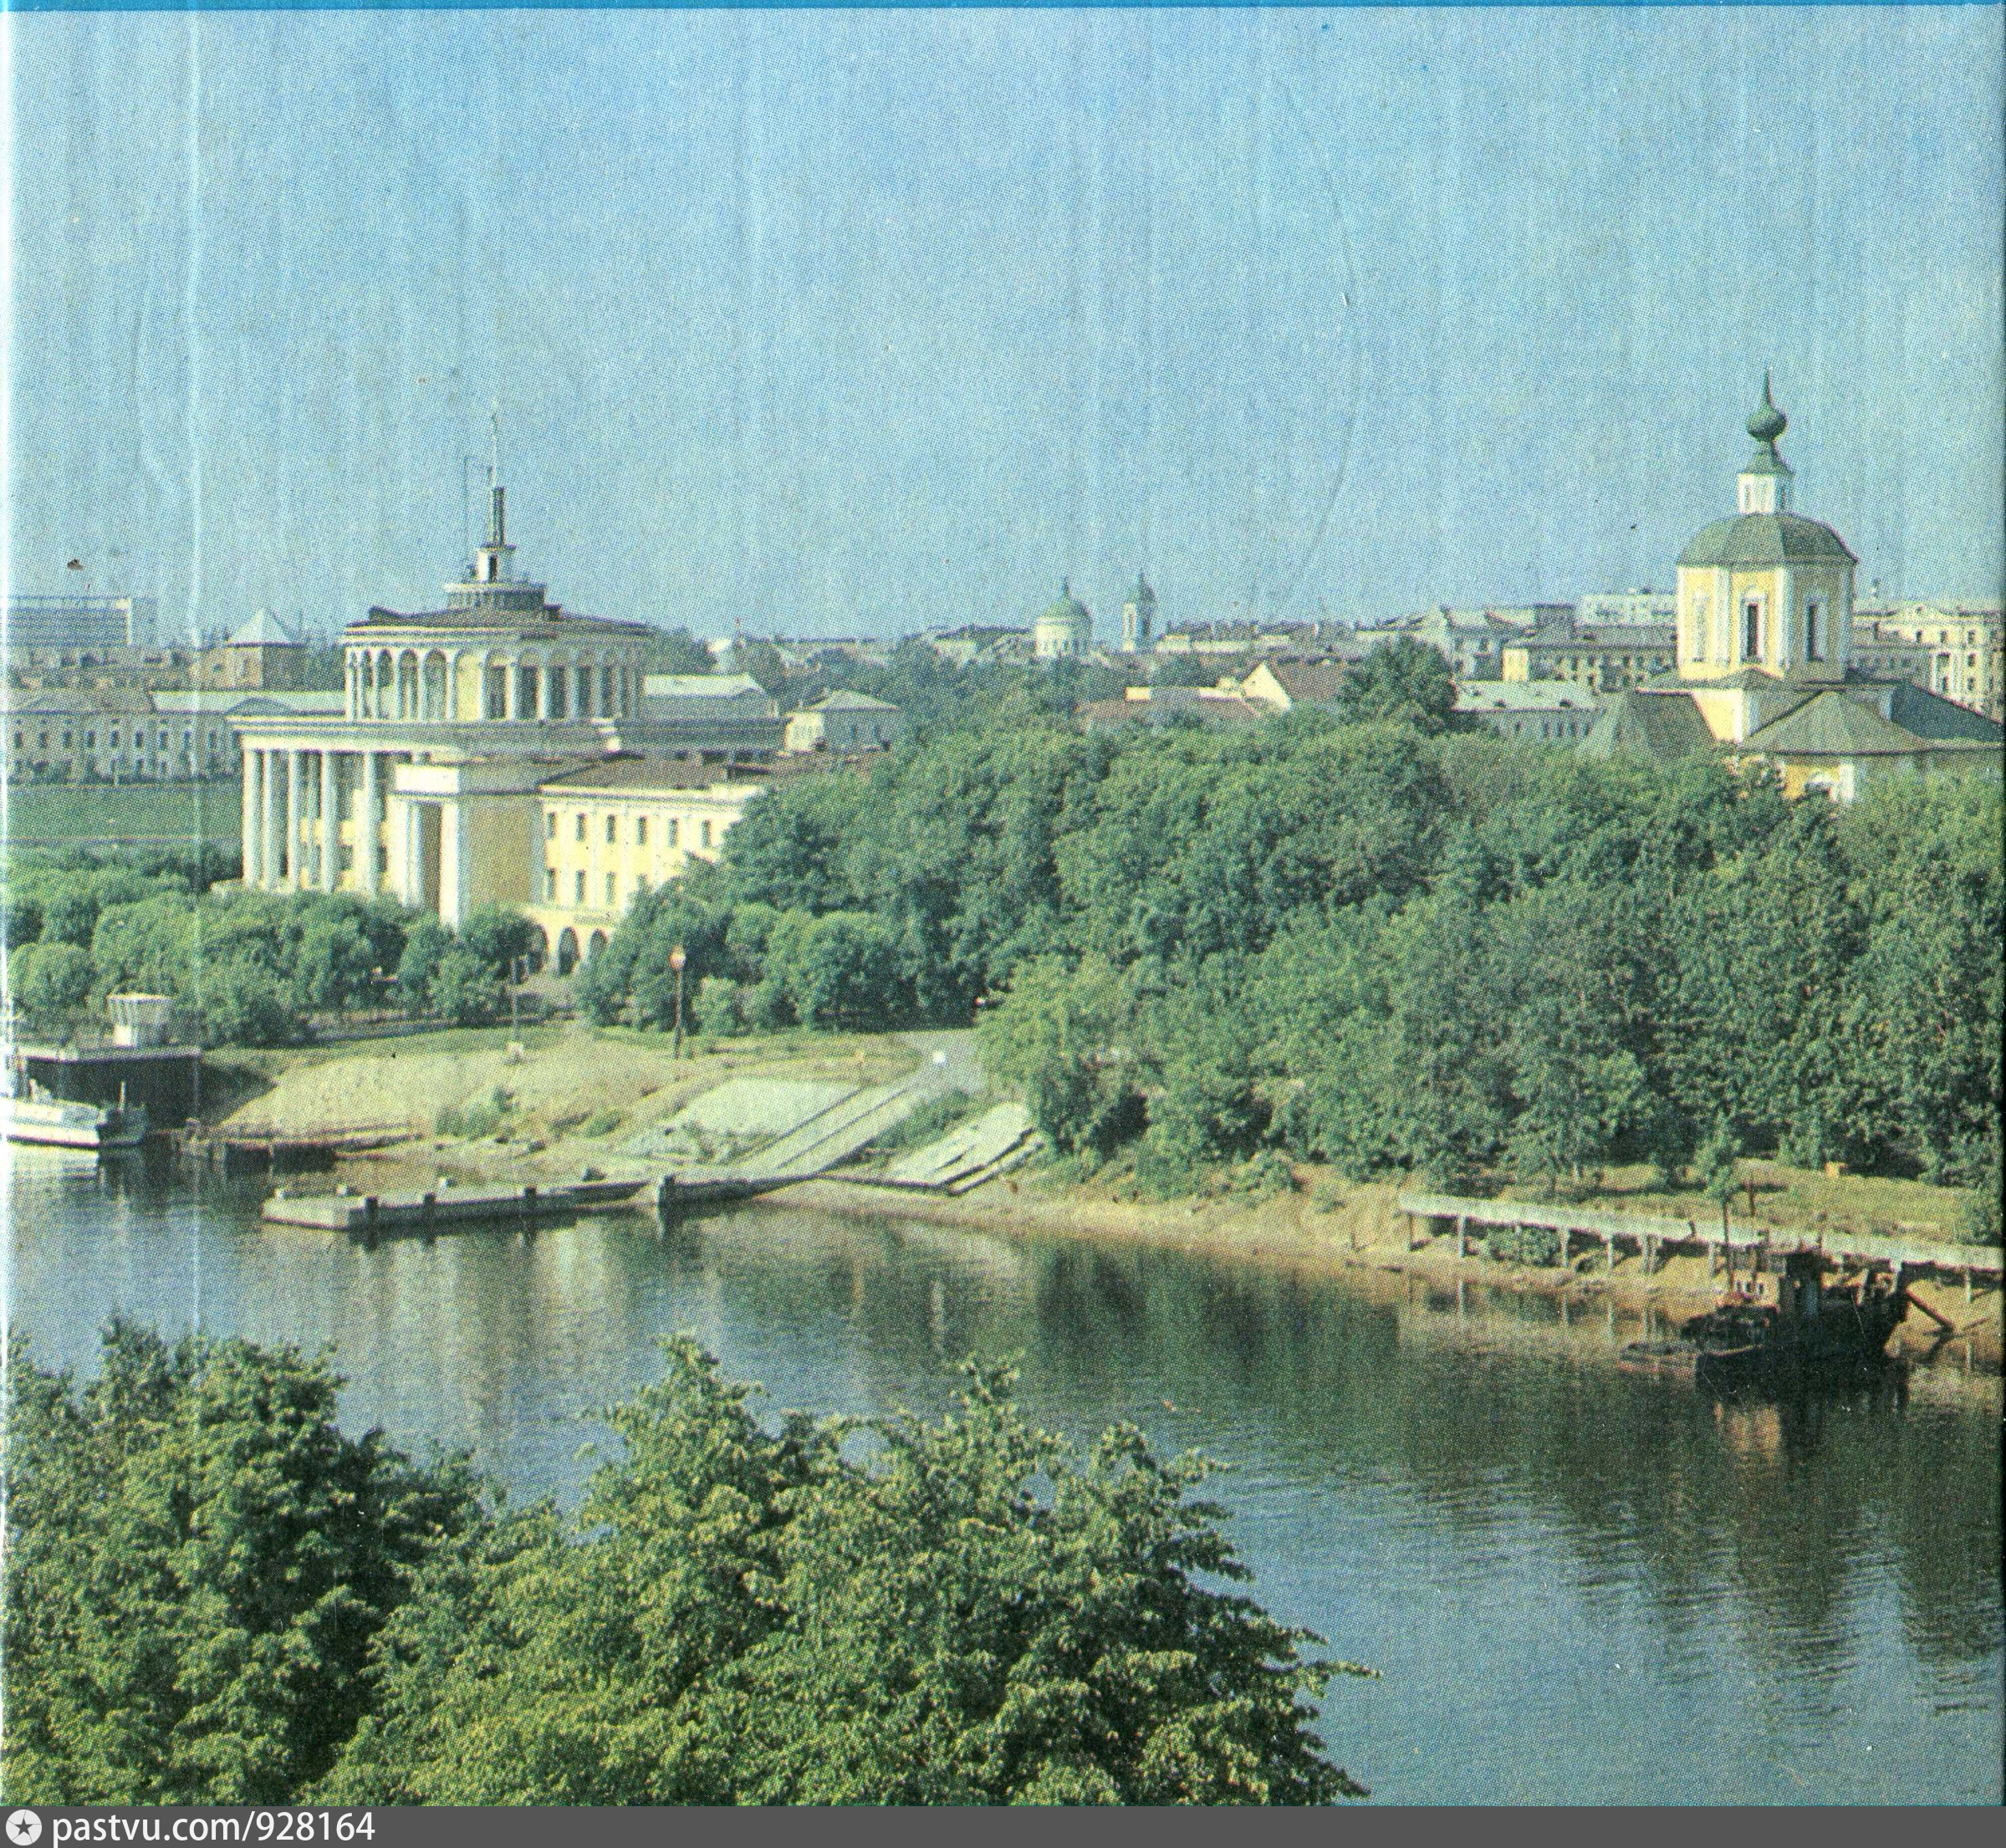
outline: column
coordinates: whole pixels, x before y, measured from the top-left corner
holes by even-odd
[[[260,775],[260,889],[268,891],[276,889],[278,876],[278,834],[273,758],[276,753],[268,749],[259,752],[262,765]]]
[[[338,881],[339,856],[339,776],[336,753],[324,749],[320,753],[321,771],[319,803],[321,838],[319,870],[321,891],[334,892]]]
[[[362,777],[358,804],[358,864],[361,891],[365,896],[375,896],[380,890],[380,800],[378,784],[378,753],[365,750],[361,757]]]
[[[247,745],[242,751],[242,778],[241,833],[242,867],[242,883],[248,889],[261,883],[258,794],[261,753]]]
[[[446,681],[444,709],[439,717],[449,722],[457,722],[463,716],[479,717],[477,710],[472,715],[462,715],[459,710],[460,692],[459,670],[462,656],[462,651],[451,651],[446,656]]]
[[[550,717],[550,694],[551,666],[546,659],[539,664],[539,677],[537,686],[537,711],[535,716],[540,721],[548,721]]]
[[[520,665],[517,658],[510,657],[503,663],[504,687],[504,701],[503,717],[512,721],[519,718]]]
[[[304,776],[303,753],[296,748],[288,748],[286,753],[283,881],[286,887],[297,888],[303,886],[300,840]]]

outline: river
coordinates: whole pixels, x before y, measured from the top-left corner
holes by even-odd
[[[761,1205],[663,1227],[625,1214],[540,1230],[359,1243],[258,1226],[256,1189],[17,1149],[10,1202],[8,1311],[41,1360],[94,1366],[96,1326],[116,1310],[156,1326],[334,1346],[351,1428],[380,1424],[406,1447],[466,1447],[517,1496],[577,1494],[595,1411],[651,1377],[661,1336],[687,1329],[780,1405],[857,1412],[940,1407],[962,1353],[1021,1354],[1025,1404],[1042,1422],[1080,1437],[1129,1418],[1166,1448],[1199,1447],[1232,1468],[1211,1485],[1264,1604],[1384,1676],[1333,1684],[1324,1722],[1336,1757],[1385,1802],[1998,1802],[2001,1794],[2003,1682],[1998,1382],[1924,1370],[1897,1385],[1789,1403],[1730,1406],[1608,1364],[1636,1324],[1473,1286],[1446,1292],[1391,1275],[1324,1275],[1143,1247],[992,1235]]]

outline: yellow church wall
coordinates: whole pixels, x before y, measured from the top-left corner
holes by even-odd
[[[466,891],[469,906],[491,903],[519,908],[533,902],[536,896],[533,882],[534,835],[539,804],[534,791],[520,794],[472,796],[461,799],[462,852],[469,856]]]

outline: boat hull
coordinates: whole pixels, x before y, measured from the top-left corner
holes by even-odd
[[[149,1129],[144,1108],[104,1109],[86,1105],[46,1102],[0,1097],[0,1135],[14,1142],[96,1152],[136,1147],[145,1141]]]

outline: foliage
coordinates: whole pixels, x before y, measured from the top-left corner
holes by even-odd
[[[486,1098],[470,1099],[457,1105],[448,1105],[437,1111],[434,1128],[438,1136],[477,1141],[497,1134],[515,1110],[516,1099],[504,1086],[497,1085]]]
[[[431,1014],[455,1025],[476,1025],[493,1021],[506,1007],[505,988],[491,966],[464,942],[455,942],[445,948],[432,967],[425,993]]]
[[[1454,713],[1456,691],[1450,666],[1439,651],[1407,636],[1375,647],[1366,659],[1347,671],[1339,688],[1338,709],[1350,722],[1397,721],[1431,734],[1447,729]]]
[[[1140,1096],[1120,1042],[1135,1013],[1122,979],[1104,957],[1089,957],[1074,967],[1054,957],[1024,965],[1001,1004],[986,1013],[977,1034],[984,1064],[998,1079],[1021,1088],[1033,1120],[1050,1142],[1061,1151],[1108,1147],[1135,1131],[1140,1119]]]
[[[671,1345],[666,1379],[608,1415],[625,1451],[600,1467],[574,1521],[537,1507],[443,1556],[382,1638],[380,1702],[315,1799],[331,1803],[880,1803],[1319,1801],[1362,1792],[1324,1758],[1307,1702],[1336,1667],[1304,1657],[1309,1638],[1207,1582],[1244,1578],[1207,1505],[1188,1498],[1205,1466],[1158,1459],[1132,1427],[1110,1431],[1085,1457],[1022,1418],[1007,1370],[971,1366],[956,1409],[940,1422],[785,1419],[764,1429],[711,1360],[687,1341]]]
[[[283,1803],[329,1769],[370,1701],[366,1669],[372,1645],[388,1616],[409,1596],[421,1564],[476,1519],[472,1488],[457,1463],[418,1469],[374,1433],[351,1439],[334,1422],[338,1377],[295,1350],[189,1338],[171,1351],[153,1335],[115,1321],[105,1332],[101,1373],[88,1386],[40,1368],[15,1342],[9,1380],[7,1548],[8,1719],[2,1767],[8,1801],[44,1804]]]

